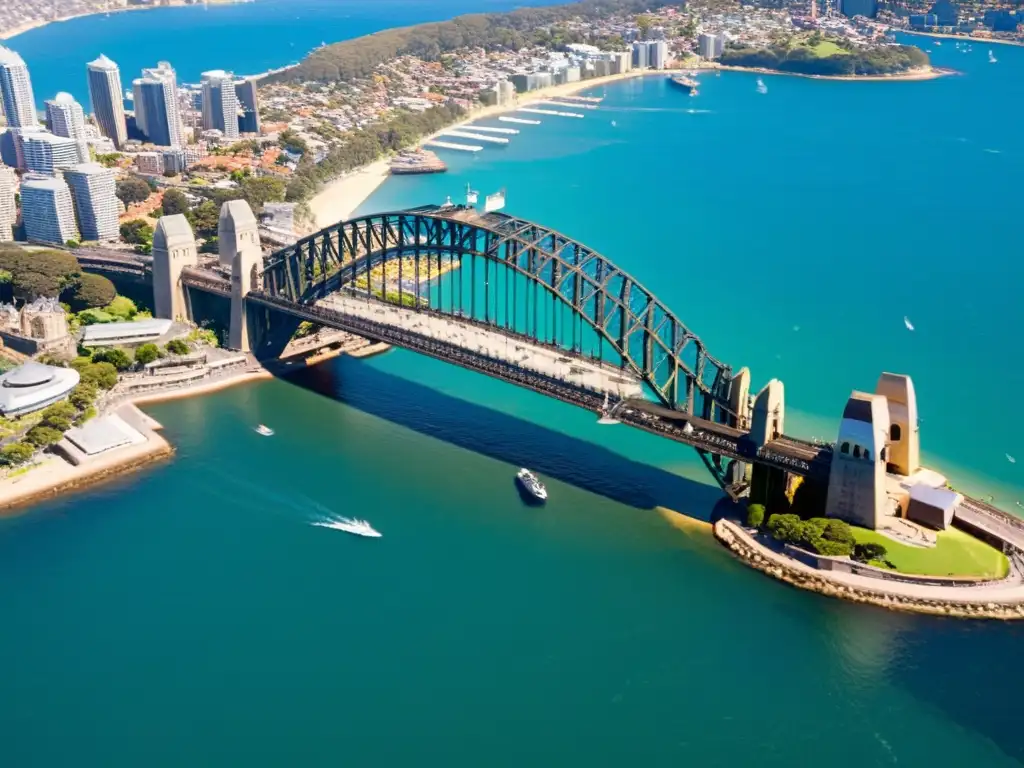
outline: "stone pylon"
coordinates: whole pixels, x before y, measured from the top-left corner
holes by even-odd
[[[196,243],[190,224],[183,213],[160,217],[153,237],[152,256],[154,303],[155,316],[159,318],[185,321],[190,320],[190,310],[185,287],[182,283],[181,274],[184,267],[195,267],[198,262]]]
[[[229,337],[229,348],[250,352],[250,345],[245,306],[245,297],[252,290],[258,289],[263,265],[263,258],[259,240],[257,221],[249,204],[241,199],[226,202],[221,208],[218,230],[219,258],[221,265],[231,273],[231,311]]]

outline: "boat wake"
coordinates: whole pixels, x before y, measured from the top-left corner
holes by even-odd
[[[324,517],[308,522],[313,526],[334,529],[366,537],[382,537],[381,533],[374,529],[368,521],[333,515]]]

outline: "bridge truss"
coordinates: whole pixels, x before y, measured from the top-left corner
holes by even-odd
[[[662,405],[712,421],[735,424],[736,415],[729,410],[732,370],[709,354],[700,339],[640,283],[597,252],[550,228],[500,213],[481,213],[470,207],[448,205],[371,215],[328,227],[274,253],[267,261],[257,290],[271,298],[307,307],[341,289],[424,311],[437,312],[485,324],[505,334],[559,349],[566,354],[616,366],[643,382]]]

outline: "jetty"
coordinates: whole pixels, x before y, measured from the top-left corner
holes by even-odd
[[[592,104],[574,103],[570,103],[554,100],[546,100],[538,103],[559,107],[573,109],[581,109],[594,110],[598,109],[598,105]]]
[[[564,101],[584,102],[596,104],[602,102],[604,97],[591,97],[574,95],[558,96],[557,98]]]
[[[540,120],[525,119],[507,116],[498,116],[499,121],[519,124],[532,125],[537,125],[542,124]]]
[[[503,134],[514,135],[521,133],[519,129],[482,126],[469,125],[471,126],[465,126],[475,132],[483,132]]]
[[[584,114],[569,112],[565,112],[547,109],[524,107],[517,109],[517,111],[522,112],[562,117],[583,118]]]
[[[508,144],[510,140],[508,138],[459,130],[445,131],[440,135],[450,137],[459,138],[498,144]]]
[[[436,140],[432,140],[424,143],[424,146],[447,149],[473,152],[477,152],[483,150],[483,146],[477,145],[468,145]]]

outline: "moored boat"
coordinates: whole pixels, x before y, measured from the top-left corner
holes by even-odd
[[[698,86],[699,84],[697,80],[684,74],[677,74],[669,77],[669,83],[684,90],[691,95],[696,95]]]

